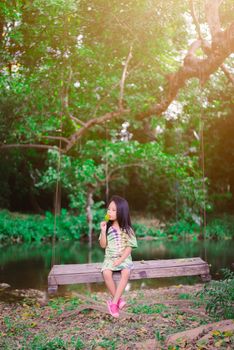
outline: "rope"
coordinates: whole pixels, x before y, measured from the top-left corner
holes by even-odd
[[[206,196],[205,175],[205,160],[204,139],[204,120],[203,101],[201,97],[200,108],[200,124],[199,128],[200,128],[199,132],[200,136],[200,146],[201,162],[202,178],[202,182],[203,202],[203,206],[201,210],[201,217],[203,225],[202,226],[202,235],[204,239],[204,244],[205,252],[204,250],[205,256],[205,260],[207,261],[206,239],[206,228],[207,224],[206,205]],[[200,87],[201,95],[202,97],[202,87],[201,89]],[[201,87],[201,83],[200,86]]]
[[[61,139],[59,142],[59,149],[57,167],[57,177],[56,184],[55,201],[55,205],[54,222],[54,226],[52,242],[52,251],[51,268],[55,263],[55,247],[57,228],[57,221],[58,209],[59,191],[60,178],[61,160],[61,151],[60,153],[61,145]]]
[[[57,169],[56,171],[57,175],[56,184],[55,197],[55,201],[54,208],[55,206],[54,219],[53,237],[52,240],[52,253],[51,266],[52,268],[55,263],[55,255],[56,251],[55,247],[57,228],[57,220],[58,210],[59,192],[61,197],[60,181],[61,160],[61,152],[62,142],[60,138],[59,143],[59,149],[58,154]],[[62,122],[62,114],[63,116],[62,109],[61,108],[60,119],[60,131],[62,136],[62,131],[63,127]],[[61,102],[63,98],[63,97],[61,92]],[[62,82],[62,86],[63,88],[63,84]]]
[[[203,95],[204,97],[203,90],[202,81],[203,81],[202,77],[203,73],[200,65],[199,79],[200,97],[200,116],[199,125],[200,147],[201,166],[202,174],[202,183],[203,201],[203,205],[201,209],[202,234],[202,236],[204,239],[204,249],[205,261],[207,261],[207,257],[206,236],[207,217],[206,212],[206,196],[205,175],[205,159],[204,138],[204,104]],[[199,22],[200,24],[201,12],[201,4],[199,0]],[[205,58],[205,54],[203,49],[202,52],[203,59]]]

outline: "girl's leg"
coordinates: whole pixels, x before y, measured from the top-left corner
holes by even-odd
[[[113,297],[114,297],[114,296],[116,292],[116,286],[112,276],[113,273],[112,270],[104,270],[103,273],[103,277],[106,285],[109,291]]]
[[[121,278],[118,286],[114,295],[113,301],[112,302],[116,305],[123,292],[128,282],[130,274],[130,270],[128,269],[124,269],[122,270],[121,271]]]

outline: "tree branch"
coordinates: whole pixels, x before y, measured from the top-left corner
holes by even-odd
[[[219,13],[219,8],[223,0],[207,0],[205,6],[205,10],[207,21],[212,37],[213,41],[217,33],[221,31],[221,27]]]
[[[200,27],[196,14],[194,6],[194,2],[195,1],[191,0],[189,2],[191,13],[196,29],[198,36],[199,39],[202,40],[203,40],[201,33]]]
[[[82,121],[76,117],[75,117],[70,114],[68,114],[69,118],[70,118],[80,125],[83,125],[81,126],[86,127],[86,123]]]
[[[101,105],[106,99],[108,96],[109,98],[110,92],[111,92],[116,88],[118,87],[120,83],[118,83],[120,82],[116,83],[111,87],[110,88],[106,94],[101,98],[99,102],[95,108],[94,112],[93,114],[95,118],[97,113],[97,112],[99,109]],[[133,67],[128,71],[126,71],[126,77],[127,77],[143,63],[141,62],[140,62]]]
[[[138,120],[143,120],[149,118],[154,115],[160,116],[164,112],[165,112],[171,103],[176,97],[180,89],[183,88],[187,81],[192,78],[198,78],[203,85],[208,80],[210,75],[214,73],[220,66],[223,70],[223,63],[228,56],[234,52],[234,22],[230,24],[226,30],[222,31],[221,29],[218,10],[222,0],[207,0],[206,5],[206,14],[212,37],[212,43],[210,47],[206,52],[207,57],[203,58],[196,57],[195,53],[198,48],[201,47],[204,40],[200,38],[191,45],[184,59],[183,65],[178,70],[167,77],[168,80],[164,95],[158,103],[154,104],[147,110],[136,114],[134,118]],[[66,154],[75,144],[88,130],[97,125],[101,125],[107,121],[122,117],[131,111],[122,109],[124,83],[127,73],[127,61],[122,75],[121,84],[121,88],[119,104],[120,108],[116,111],[109,112],[99,117],[94,118],[85,123],[70,115],[68,108],[68,100],[64,103],[68,116],[83,126],[69,137],[66,145],[63,150]],[[55,148],[54,146],[42,145],[16,145],[6,145],[0,146],[1,148],[22,147]],[[196,22],[196,15],[193,7],[195,20]],[[201,32],[198,28],[199,33],[199,37],[201,37]],[[233,81],[233,78],[229,76],[229,80]],[[228,76],[227,71],[225,71],[226,76]],[[197,21],[196,28],[199,26]],[[64,93],[68,93],[67,89]]]
[[[191,13],[196,29],[197,35],[198,33],[198,37],[202,42],[202,48],[204,52],[205,53],[209,55],[209,54],[211,51],[211,47],[210,43],[205,40],[202,36],[199,23],[197,18],[194,6],[194,1],[192,0],[190,0],[190,7]],[[234,77],[229,71],[227,67],[223,64],[220,67],[228,79],[233,85],[234,83]],[[223,1],[220,1],[220,5],[221,3]]]
[[[64,114],[72,120],[79,124],[85,127],[85,122],[82,121],[76,117],[75,117],[70,113],[69,106],[69,88],[71,83],[72,75],[72,69],[70,66],[69,73],[67,83],[66,83],[63,96],[62,97],[62,106]],[[68,142],[69,144],[69,141]]]
[[[112,181],[119,178],[118,176],[113,176],[113,172],[114,173],[124,168],[135,167],[144,167],[144,165],[139,163],[133,163],[131,164],[124,164],[117,167],[111,170],[106,178],[102,179],[98,178],[99,177],[95,174],[94,176],[98,183],[96,185],[92,183],[92,184],[89,185],[93,188],[95,188],[106,183],[107,180],[108,182],[112,180]]]
[[[225,32],[221,32],[221,36],[220,38],[222,45],[219,50],[211,51],[210,55],[206,58],[202,59],[195,56],[195,52],[201,45],[201,40],[197,40],[191,45],[185,58],[183,66],[176,72],[169,75],[168,78],[168,84],[167,95],[162,98],[161,102],[153,106],[146,111],[140,113],[135,116],[136,119],[141,120],[151,117],[153,115],[160,115],[167,109],[171,102],[175,99],[178,92],[185,84],[187,80],[194,77],[199,79],[204,84],[212,73],[217,70],[225,59],[231,53],[234,51],[234,22]],[[129,112],[129,110],[119,110],[116,112],[110,112],[100,117],[90,119],[83,128],[81,128],[69,138],[70,142],[65,148],[65,152],[68,152],[74,145],[84,134],[88,130],[95,125],[100,125],[107,121],[120,117]],[[226,35],[229,30],[230,35]]]
[[[83,136],[85,132],[95,125],[99,125],[102,124],[107,121],[110,120],[114,119],[130,112],[127,110],[122,109],[115,112],[109,112],[102,116],[95,118],[89,120],[85,125],[72,135],[69,139],[69,143],[65,148],[65,152],[68,152],[74,145],[77,141],[79,139]]]
[[[35,144],[3,144],[1,145],[0,146],[0,151],[1,149],[18,148],[31,148],[48,149],[53,149],[57,150],[62,153],[63,153],[63,150],[56,146],[49,145]]]
[[[208,79],[210,75],[216,71],[223,63],[226,58],[232,53],[234,52],[234,21],[226,30],[218,33],[216,38],[216,46],[211,48],[211,50],[208,56],[202,59],[194,56],[195,49],[197,49],[201,43],[200,39],[191,45],[187,55],[185,57],[183,65],[177,72],[173,73],[168,76],[168,84],[166,94],[166,96],[162,97],[160,103],[154,105],[146,111],[142,112],[134,117],[140,121],[153,115],[157,115],[158,116],[165,112],[171,102],[175,99],[178,92],[181,88],[183,88],[187,80],[191,78],[198,78],[203,85]]]
[[[64,143],[69,143],[69,140],[67,138],[60,136],[48,136],[50,135],[46,136],[48,135],[45,135],[41,136],[41,138],[45,138],[53,140],[60,140],[66,142]]]
[[[128,65],[132,57],[132,47],[131,45],[130,50],[127,59],[125,63],[123,71],[122,76],[120,83],[120,89],[119,106],[119,110],[122,110],[123,108],[123,99],[124,91],[124,87],[127,71]]]
[[[234,85],[234,77],[232,73],[231,73],[225,65],[226,64],[222,64],[220,67],[229,81]]]

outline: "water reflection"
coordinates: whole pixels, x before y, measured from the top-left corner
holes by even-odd
[[[23,244],[0,248],[0,282],[4,282],[10,284],[12,288],[31,288],[47,290],[47,277],[51,267],[52,253],[52,249],[51,244]],[[211,264],[211,273],[213,278],[220,278],[219,273],[220,269],[226,267],[230,268],[233,261],[234,241],[212,242],[189,242],[139,241],[139,247],[133,253],[133,260],[140,260],[182,258],[199,256]],[[98,262],[102,262],[104,257],[104,251],[96,244],[90,252],[87,244],[77,242],[65,241],[56,244],[55,249],[55,263],[60,264]],[[174,278],[163,278],[150,280],[130,281],[130,289],[149,287],[155,288],[165,286],[176,284],[191,284],[200,282],[199,277],[179,277]],[[61,293],[65,290],[72,290],[87,291],[87,285],[70,285],[72,286],[59,287]],[[89,291],[98,291],[105,290],[103,283],[98,284],[93,284],[89,286]]]

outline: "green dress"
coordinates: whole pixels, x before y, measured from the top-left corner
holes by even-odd
[[[126,247],[137,248],[137,241],[134,232],[130,235],[124,230],[117,231],[112,225],[108,230],[107,235],[107,245],[105,251],[105,256],[104,261],[102,265],[101,271],[108,269],[108,270],[117,271],[124,269],[132,269],[133,267],[132,257],[131,254],[119,265],[114,267],[113,265],[114,261],[122,256],[123,252],[126,248]],[[101,237],[101,233],[99,239],[99,241]]]

